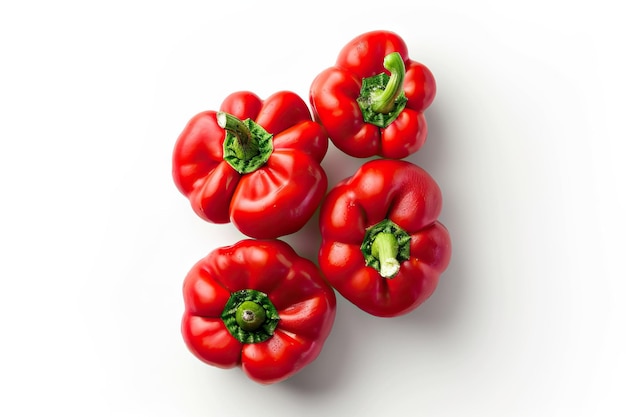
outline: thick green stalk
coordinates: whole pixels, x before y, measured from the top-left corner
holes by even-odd
[[[264,308],[260,305],[252,301],[245,301],[237,307],[236,314],[236,321],[240,328],[246,331],[254,331],[260,327],[265,322],[266,316]]]
[[[273,135],[269,133],[261,126],[250,119],[241,120],[230,114],[223,112],[216,113],[217,124],[226,131],[226,135],[223,146],[224,156],[224,160],[232,166],[235,170],[241,174],[251,173],[265,164],[273,152]]]
[[[232,143],[232,149],[238,159],[245,160],[249,160],[254,156],[259,154],[258,146],[247,126],[241,120],[230,114],[223,112],[218,112],[216,117],[219,126],[234,135],[236,139]]]
[[[274,333],[279,321],[279,316],[277,311],[267,295],[261,292],[251,289],[247,289],[232,293],[224,308],[221,317],[227,329],[233,337],[242,343],[258,343],[269,339]]]
[[[404,93],[405,66],[401,55],[397,52],[393,52],[384,58],[383,65],[391,74],[390,76],[385,72],[369,77],[363,79],[359,96],[357,102],[361,110],[364,121],[379,127],[385,128],[395,120],[404,109],[408,100]]]
[[[384,278],[394,278],[400,271],[402,262],[410,259],[410,244],[411,238],[409,234],[389,219],[385,219],[380,222],[368,228],[361,246],[361,251],[364,257],[366,265],[375,269]]]
[[[402,58],[398,52],[394,52],[384,57],[383,65],[391,74],[388,82],[384,90],[379,90],[372,93],[371,100],[371,107],[374,112],[381,113],[390,113],[394,108],[397,99],[403,91],[403,86],[405,75],[405,67]]]
[[[397,258],[399,246],[398,242],[394,234],[384,232],[377,234],[371,247],[372,255],[378,259],[380,264],[380,268],[379,272],[382,277],[389,278],[394,277],[398,272],[400,268],[400,264]]]

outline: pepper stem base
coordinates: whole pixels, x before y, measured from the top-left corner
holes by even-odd
[[[398,249],[398,242],[394,234],[387,232],[377,234],[372,245],[372,255],[379,259],[380,265],[379,274],[385,278],[392,278],[397,274],[400,268],[400,265],[397,259]]]
[[[381,277],[391,279],[395,277],[400,271],[402,262],[409,259],[410,255],[410,245],[411,237],[397,225],[388,219],[384,220],[367,229],[361,248],[365,261],[366,265],[376,269]]]

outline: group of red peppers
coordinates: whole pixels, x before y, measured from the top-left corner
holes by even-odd
[[[427,126],[424,111],[433,101],[436,89],[434,77],[427,67],[409,58],[406,44],[396,33],[375,30],[356,37],[341,50],[335,65],[316,76],[309,91],[313,116],[304,100],[293,92],[281,91],[263,100],[251,92],[236,92],[226,98],[218,111],[206,111],[193,116],[177,140],[173,154],[173,179],[199,217],[213,223],[231,223],[248,238],[230,246],[217,248],[195,264],[184,280],[183,291],[185,306],[181,331],[188,349],[205,363],[223,368],[240,366],[251,379],[266,384],[285,380],[317,358],[335,320],[336,302],[335,291],[366,312],[379,317],[392,317],[408,313],[425,301],[434,291],[441,273],[447,268],[452,253],[448,230],[437,220],[443,204],[439,186],[425,170],[403,159],[420,149],[426,140]],[[363,164],[353,176],[338,183],[327,193],[328,179],[321,165],[330,141],[342,152],[355,158],[378,157]],[[316,264],[300,256],[279,237],[298,232],[318,210],[322,243]]]

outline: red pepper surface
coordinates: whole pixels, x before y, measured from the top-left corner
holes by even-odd
[[[310,261],[299,256],[287,243],[277,240],[258,240],[246,239],[231,246],[215,249],[193,267],[185,278],[183,289],[186,309],[182,321],[182,335],[190,351],[207,364],[222,368],[240,366],[251,379],[264,384],[279,382],[295,374],[318,357],[335,319],[336,301],[334,290],[326,283],[317,267]]]
[[[441,273],[447,268],[451,255],[451,244],[448,230],[437,220],[443,204],[439,187],[428,173],[419,167],[407,161],[382,159],[367,162],[351,177],[341,182],[331,190],[322,205],[319,219],[322,239],[319,255],[319,266],[331,285],[348,300],[363,310],[375,316],[386,317],[398,316],[410,312],[426,300],[435,290]]]
[[[310,89],[310,100],[316,120],[323,124],[336,147],[353,157],[367,157],[378,155],[387,158],[401,159],[417,151],[425,143],[428,129],[424,112],[434,99],[436,92],[436,84],[432,73],[426,66],[409,58],[406,44],[397,34],[387,31],[374,31],[360,35],[348,43],[341,51],[334,66],[325,70],[314,79]]]
[[[274,238],[296,232],[310,219],[322,200],[327,188],[327,177],[320,164],[328,148],[327,134],[321,125],[313,121],[306,103],[295,93],[283,91],[270,96],[264,101],[251,92],[242,91],[231,94],[223,102],[219,111],[206,111],[198,114],[190,120],[178,139],[173,152],[173,178],[177,187],[189,200],[194,211],[205,220],[215,223],[232,222],[242,233],[255,238]]]

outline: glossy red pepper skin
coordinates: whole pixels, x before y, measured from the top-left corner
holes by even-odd
[[[319,253],[319,265],[327,280],[344,297],[363,310],[375,316],[390,317],[405,314],[422,304],[435,290],[441,273],[447,268],[451,255],[451,244],[448,230],[437,220],[443,204],[439,187],[428,173],[410,162],[395,160],[375,160],[366,163],[351,177],[341,182],[330,191],[322,206],[319,219],[322,241]],[[401,262],[399,271],[394,278],[383,278],[375,268],[367,266],[361,247],[368,229],[387,218],[404,230],[410,237],[410,257]]]
[[[374,31],[360,35],[346,44],[340,52],[335,65],[321,72],[314,80],[310,89],[310,100],[316,120],[323,124],[336,147],[352,156],[362,158],[378,155],[385,158],[401,159],[419,150],[426,141],[428,130],[424,112],[433,101],[436,93],[436,84],[433,74],[426,66],[409,58],[407,45],[397,34],[387,31]],[[384,57],[393,52],[398,52],[402,58],[406,71],[403,88],[407,101],[406,106],[399,115],[389,126],[382,128],[364,121],[362,113],[357,101],[364,78],[370,77],[382,73],[390,73],[383,67]]]
[[[320,164],[328,149],[328,139],[324,128],[313,120],[306,103],[295,93],[284,91],[272,95],[265,100],[250,92],[243,91],[229,95],[219,109],[242,120],[249,118],[257,123],[273,136],[273,150],[266,163],[253,172],[241,174],[225,161],[223,147],[226,134],[224,129],[217,124],[216,111],[205,111],[192,118],[178,138],[173,153],[172,174],[176,186],[189,200],[193,209],[201,218],[214,223],[224,223],[231,222],[245,235],[256,238],[274,238],[296,232],[309,220],[319,205],[327,189],[327,177]]]
[[[317,267],[310,261],[299,256],[287,243],[277,240],[258,240],[246,239],[231,246],[215,249],[193,267],[185,278],[183,289],[185,308],[182,324],[183,337],[190,351],[207,364],[222,368],[230,368],[238,366],[254,381],[265,384],[275,383],[289,378],[317,358],[331,330],[335,318],[336,302],[334,290],[326,283]],[[220,316],[232,294],[242,290],[251,289],[265,293],[278,312],[279,318],[274,334],[267,340],[256,343],[242,343],[233,337]]]

